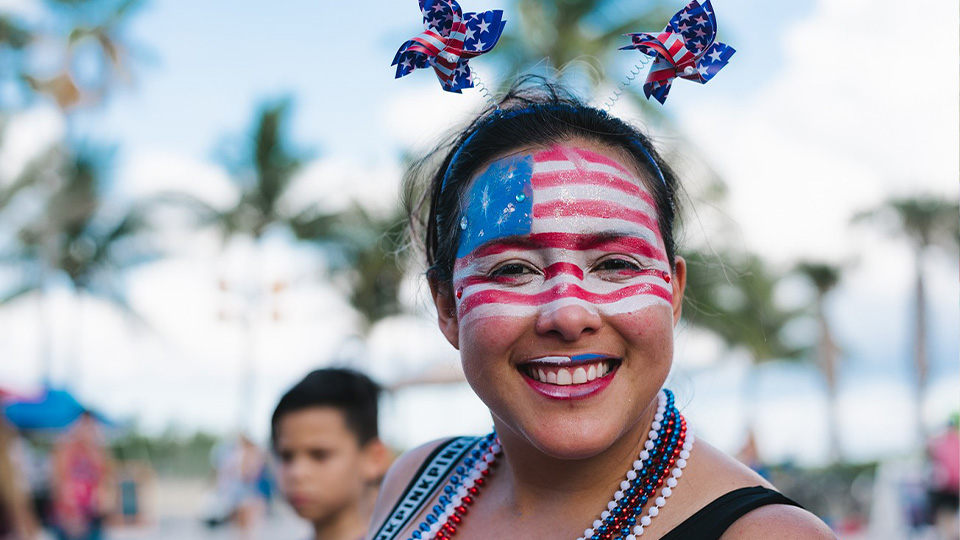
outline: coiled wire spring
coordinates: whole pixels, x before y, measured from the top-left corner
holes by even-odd
[[[640,60],[629,72],[619,84],[618,88],[614,92],[604,103],[603,108],[604,112],[609,112],[612,108],[620,99],[626,90],[640,75],[651,59],[646,56],[642,56]]]

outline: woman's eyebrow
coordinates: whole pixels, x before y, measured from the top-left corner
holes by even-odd
[[[471,258],[498,254],[510,250],[559,249],[568,249],[581,251],[616,246],[640,252],[660,251],[655,245],[636,233],[618,230],[612,230],[595,233],[582,234],[578,233],[537,233],[526,235],[507,236],[493,239],[481,245],[471,254]]]

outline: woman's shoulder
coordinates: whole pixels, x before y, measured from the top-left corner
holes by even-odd
[[[734,493],[772,493],[776,489],[766,479],[738,461],[702,441],[698,441],[676,494],[680,494],[684,484],[688,485],[682,502],[684,516],[688,518],[715,502],[720,501]],[[722,540],[745,540],[770,538],[772,533],[776,532],[776,538],[789,539],[835,539],[834,535],[826,525],[814,515],[800,507],[792,505],[790,500],[756,495],[767,502],[755,504],[748,501],[744,503],[744,514],[735,520],[722,536]]]
[[[836,537],[826,524],[810,512],[796,506],[778,504],[759,507],[749,512],[733,523],[722,536],[720,540],[767,540],[774,532],[777,539],[785,540],[836,540]]]
[[[432,483],[445,475],[445,469],[455,465],[463,449],[469,448],[476,439],[475,437],[460,437],[434,440],[406,452],[394,461],[383,480],[371,521],[371,531],[377,531],[392,513],[395,505],[404,495],[411,484],[425,473],[424,469],[429,462],[433,465],[428,472],[431,476]]]

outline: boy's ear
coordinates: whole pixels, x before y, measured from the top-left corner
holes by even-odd
[[[431,293],[437,312],[438,320],[438,324],[442,332],[448,341],[454,348],[459,349],[459,324],[457,314],[457,307],[450,284],[441,281],[431,277],[428,278]]]
[[[361,472],[364,478],[368,483],[375,484],[379,484],[382,480],[390,466],[393,460],[393,454],[387,446],[380,438],[374,438],[366,443],[362,449]]]

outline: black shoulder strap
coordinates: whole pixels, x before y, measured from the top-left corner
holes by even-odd
[[[372,539],[377,540],[393,540],[398,532],[404,530],[414,516],[418,515],[424,506],[441,486],[441,482],[447,475],[476,444],[480,441],[481,437],[459,437],[439,445],[422,464],[392,509],[388,517]]]
[[[735,490],[724,494],[707,505],[662,537],[662,540],[718,540],[724,533],[736,520],[755,509],[763,506],[781,504],[800,507],[800,505],[776,491],[759,486],[754,486]]]

